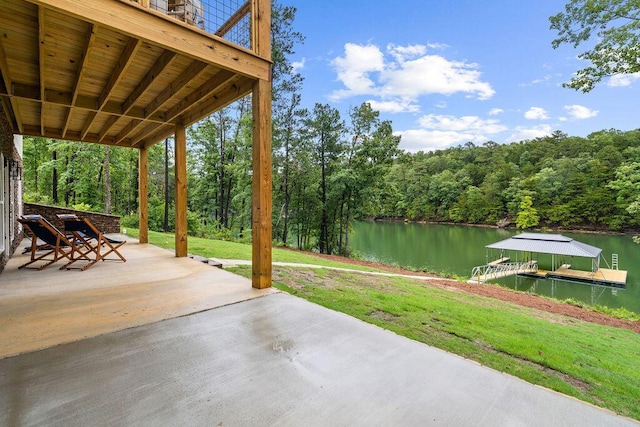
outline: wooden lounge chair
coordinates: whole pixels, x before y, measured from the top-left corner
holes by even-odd
[[[89,259],[87,255],[90,251],[87,248],[72,242],[62,233],[43,217],[38,215],[28,215],[17,219],[23,226],[31,232],[32,236],[30,261],[18,267],[19,269],[23,268],[41,270],[54,263],[64,258],[72,262],[78,259]],[[45,262],[37,267],[31,267],[31,265],[39,261]],[[38,245],[38,239],[45,243],[45,245]],[[45,251],[42,255],[37,253]]]
[[[119,260],[126,262],[125,258],[118,250],[126,241],[115,240],[108,237],[86,218],[80,218],[73,214],[61,214],[57,216],[64,222],[65,232],[72,241],[90,248],[91,253],[89,262],[82,267],[72,267],[73,264],[80,259],[75,259],[66,264],[63,268],[72,269],[77,268],[83,270],[89,268],[99,261],[114,260]],[[106,258],[112,253],[119,258]]]

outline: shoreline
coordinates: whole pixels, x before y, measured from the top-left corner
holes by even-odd
[[[493,224],[461,223],[446,221],[412,220],[401,218],[368,218],[361,221],[368,222],[378,222],[416,224],[433,225],[446,225],[485,228],[511,230],[516,231],[521,230],[512,225],[503,227]],[[640,234],[640,230],[629,229],[622,231],[617,231],[609,229],[598,229],[594,227],[582,228],[567,228],[559,226],[547,226],[543,227],[537,227],[526,229],[520,231],[538,232],[543,233],[550,232],[563,233],[561,232],[572,233],[597,234],[631,236]]]
[[[568,302],[539,295],[518,291],[495,284],[489,283],[477,285],[455,280],[445,277],[441,274],[418,272],[395,266],[391,266],[371,261],[359,260],[338,255],[333,255],[314,253],[293,248],[282,248],[288,250],[312,254],[321,258],[375,268],[393,273],[429,277],[436,279],[424,282],[424,286],[431,286],[460,291],[494,299],[550,313],[562,315],[583,321],[603,325],[627,329],[640,335],[640,321],[621,318],[596,311],[596,307],[585,303],[582,307]],[[368,274],[364,270],[361,274]]]

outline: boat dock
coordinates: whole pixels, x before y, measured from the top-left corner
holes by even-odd
[[[482,266],[474,267],[469,282],[479,283],[511,275],[522,275],[537,278],[544,278],[622,287],[626,287],[627,271],[618,269],[618,254],[612,254],[611,268],[600,268],[600,262],[602,258],[602,249],[582,243],[560,234],[530,233],[521,233],[499,242],[484,246],[488,250],[500,250],[499,258]],[[572,269],[570,264],[565,264],[565,259],[574,257],[591,258],[591,271],[587,271]],[[551,256],[551,270],[539,269],[537,257],[533,255],[547,254]],[[516,252],[516,261],[520,252],[528,262],[511,262],[505,251]]]
[[[625,286],[627,278],[627,271],[610,269],[604,268],[600,268],[594,272],[571,269],[570,265],[565,264],[561,266],[554,271],[544,270],[539,269],[535,272],[521,273],[522,275],[539,278],[545,278],[567,280],[584,282],[589,283],[595,283],[618,286]]]

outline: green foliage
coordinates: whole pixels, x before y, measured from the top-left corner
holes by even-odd
[[[73,204],[71,207],[72,209],[82,211],[90,211],[91,209],[91,205],[81,202],[82,203]]]
[[[570,44],[575,48],[582,44],[587,42],[593,37],[596,41],[592,48],[579,54],[578,58],[590,62],[590,65],[578,71],[576,76],[566,86],[585,92],[592,90],[604,77],[622,74],[630,74],[640,72],[640,52],[637,47],[640,43],[640,0],[570,0],[565,7],[565,11],[550,17],[551,29],[557,31],[558,37],[551,43],[555,49],[562,44]]]
[[[522,201],[520,204],[520,210],[518,213],[516,221],[516,225],[518,228],[525,229],[537,226],[539,222],[539,217],[536,210],[533,206],[533,202],[531,197],[527,195],[523,197]]]
[[[397,157],[385,176],[381,202],[369,215],[414,220],[441,221],[493,224],[503,219],[514,222],[521,210],[520,205],[526,196],[530,197],[539,220],[538,224],[546,226],[585,227],[604,229],[630,229],[639,227],[640,186],[640,172],[636,171],[640,162],[640,130],[628,131],[607,130],[594,133],[585,138],[571,137],[557,132],[548,137],[502,145],[487,144],[483,146],[468,144],[428,153],[403,154]]]

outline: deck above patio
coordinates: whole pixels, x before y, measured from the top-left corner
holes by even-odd
[[[236,6],[237,10],[216,8],[217,1],[198,2],[203,15],[194,23],[189,12],[172,0],[170,10],[145,8],[143,3],[121,0],[94,0],[90,2],[73,0],[4,0],[0,5],[0,99],[16,134],[39,136],[132,147],[149,146],[174,133],[176,123],[187,126],[249,93],[256,79],[270,80],[270,58],[259,57],[251,25],[254,12],[251,2]],[[153,1],[157,8],[161,2]]]

